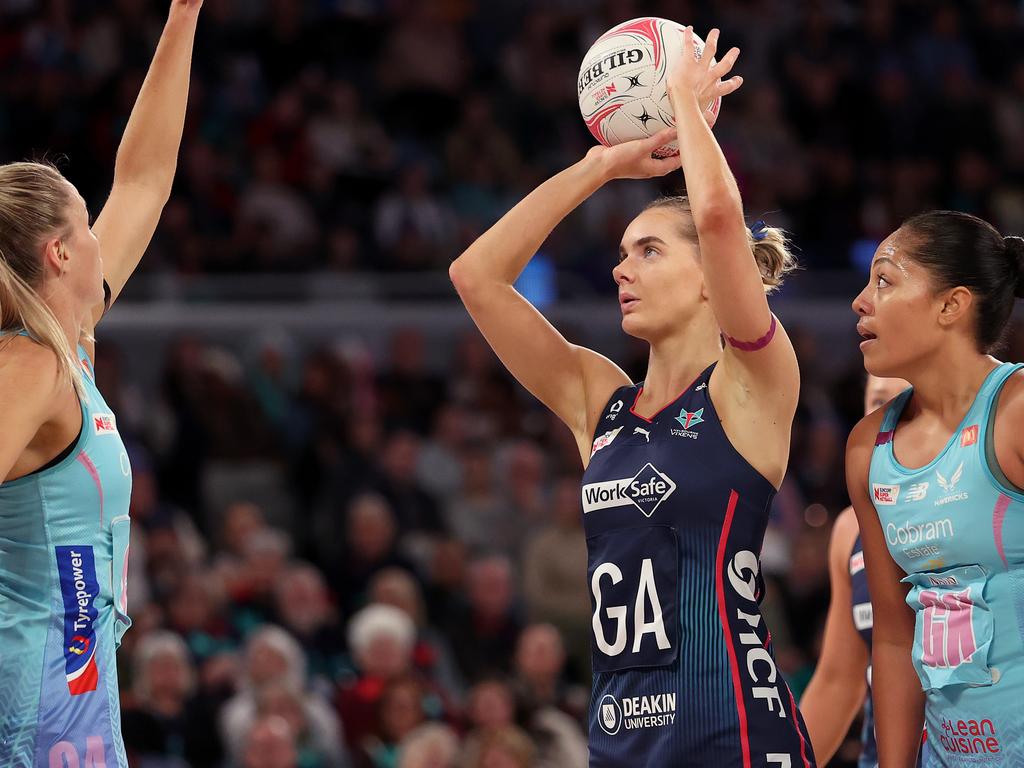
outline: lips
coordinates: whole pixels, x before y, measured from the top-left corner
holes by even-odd
[[[635,306],[639,300],[638,298],[631,294],[626,292],[624,292],[619,295],[620,308],[624,311]]]
[[[859,334],[864,340],[873,340],[877,338],[876,334],[875,334],[868,329],[866,324],[862,321],[858,322],[856,327]]]

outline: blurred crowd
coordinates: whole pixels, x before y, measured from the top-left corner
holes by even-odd
[[[540,180],[580,158],[592,142],[577,111],[575,78],[583,53],[606,28],[637,15],[658,15],[693,23],[699,32],[720,25],[723,45],[739,45],[745,86],[726,102],[717,133],[740,182],[748,211],[790,229],[809,268],[844,268],[855,262],[906,216],[929,206],[977,212],[1004,230],[1024,232],[1024,57],[1024,12],[1014,0],[892,0],[787,2],[783,0],[719,0],[709,3],[669,0],[206,0],[197,42],[191,102],[177,185],[144,269],[185,273],[333,270],[407,271],[439,269]],[[115,149],[166,14],[167,0],[0,0],[0,155],[6,160],[51,152],[97,210],[108,190]],[[618,184],[601,192],[562,228],[546,250],[576,291],[604,284],[624,223],[657,190],[653,184]]]
[[[580,458],[570,433],[514,383],[476,334],[461,339],[441,366],[428,362],[422,330],[399,330],[384,355],[348,342],[305,350],[299,340],[261,337],[240,353],[185,335],[168,348],[158,391],[141,385],[101,330],[96,371],[130,450],[133,472],[130,608],[134,621],[119,654],[126,746],[137,768],[570,768],[586,766],[590,607],[579,502]],[[873,0],[861,3],[721,0],[715,3],[540,0],[206,0],[196,48],[194,78],[178,180],[143,270],[191,275],[230,272],[438,270],[533,185],[581,156],[592,142],[579,117],[573,83],[584,50],[608,26],[636,15],[659,15],[723,29],[723,44],[740,46],[745,87],[728,100],[717,133],[739,179],[748,209],[790,229],[808,270],[850,267],[907,214],[942,205],[985,215],[1005,231],[1024,232],[1024,26],[1020,5],[1007,0],[949,3]],[[0,0],[0,162],[50,152],[97,210],[109,186],[116,146],[166,14],[167,0]],[[777,498],[762,557],[770,589],[764,607],[781,668],[798,692],[814,667],[828,598],[826,551],[831,521],[847,502],[841,456],[848,430],[861,411],[862,374],[854,347],[847,369],[826,365],[810,330],[790,327],[804,377],[788,478]],[[602,190],[556,232],[544,251],[578,288],[605,284],[621,230],[658,187],[625,183]],[[638,377],[646,363],[639,347],[625,370]],[[1021,334],[1006,359],[1024,359]]]

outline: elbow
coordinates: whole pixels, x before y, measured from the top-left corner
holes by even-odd
[[[720,193],[714,194],[711,199],[704,201],[699,204],[692,200],[692,209],[694,224],[699,233],[710,233],[736,226],[737,222],[743,223],[742,203],[738,195],[724,190]]]
[[[450,264],[448,271],[450,279],[457,293],[461,296],[467,291],[469,280],[465,266],[459,257]]]

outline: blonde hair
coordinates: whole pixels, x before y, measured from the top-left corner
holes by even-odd
[[[76,351],[68,345],[66,336],[53,312],[37,291],[43,279],[43,261],[38,251],[45,240],[55,235],[65,236],[71,231],[68,213],[71,200],[68,183],[57,169],[50,165],[32,162],[18,162],[0,166],[0,333],[24,330],[36,341],[56,354],[60,378],[72,385],[80,396],[84,391]]]
[[[758,239],[748,228],[747,235],[748,243],[762,278],[766,293],[770,293],[783,284],[784,276],[798,267],[797,262],[788,249],[788,243],[784,230],[773,227],[764,227],[758,231]],[[699,242],[690,204],[687,196],[666,196],[653,201],[645,207],[644,211],[655,209],[668,209],[681,215],[680,232],[684,238],[696,246]]]

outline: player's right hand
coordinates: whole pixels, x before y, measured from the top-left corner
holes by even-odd
[[[617,179],[643,179],[663,176],[681,167],[678,156],[659,158],[652,156],[656,150],[676,139],[676,128],[668,128],[648,138],[634,140],[610,147],[599,145],[590,149],[587,154],[587,160],[599,164],[603,176],[606,181]]]

